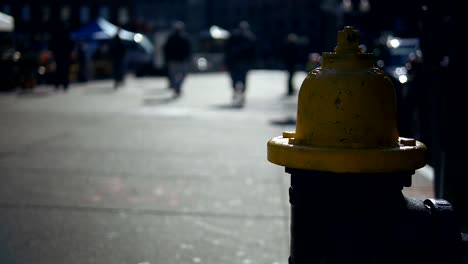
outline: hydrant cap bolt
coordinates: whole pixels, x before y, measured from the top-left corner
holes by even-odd
[[[353,29],[352,27],[346,26],[343,31],[339,31],[337,37],[337,45],[334,49],[336,53],[361,53],[361,51],[359,47],[359,31]]]
[[[298,99],[296,130],[285,132],[281,136],[271,139],[268,143],[268,160],[273,163],[292,168],[343,173],[369,173],[413,171],[426,165],[426,148],[424,144],[413,139],[398,137],[396,97],[392,82],[384,72],[374,66],[372,53],[362,53],[359,47],[359,32],[351,27],[346,27],[338,33],[335,52],[322,54],[323,61],[321,66],[308,73],[301,86]]]

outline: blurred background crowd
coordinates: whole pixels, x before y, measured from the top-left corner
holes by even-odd
[[[0,5],[0,11],[13,18],[14,30],[2,30],[1,39],[2,64],[16,62],[19,70],[8,80],[2,79],[1,87],[16,85],[30,87],[38,83],[51,82],[51,77],[56,70],[52,44],[54,32],[66,23],[74,44],[71,54],[70,81],[84,81],[91,79],[111,77],[111,71],[109,43],[117,27],[121,27],[127,33],[124,38],[129,46],[126,64],[128,70],[139,76],[165,73],[167,69],[162,48],[175,21],[184,21],[194,47],[190,72],[224,71],[224,45],[230,31],[242,20],[248,21],[257,38],[255,59],[252,67],[266,69],[286,69],[281,52],[289,33],[295,34],[299,45],[298,62],[304,71],[315,64],[316,54],[326,51],[332,51],[336,42],[336,31],[346,25],[355,26],[361,33],[361,41],[368,52],[374,52],[380,59],[385,55],[392,56],[384,59],[393,66],[404,66],[409,55],[419,49],[418,41],[423,35],[422,23],[426,14],[444,23],[448,11],[432,4],[419,1],[397,1],[387,2],[367,0],[298,0],[292,1],[270,0],[240,1],[233,0],[223,1],[206,0],[114,1],[80,1],[62,0],[53,2],[42,0],[4,0]],[[413,42],[404,42],[406,46],[397,50],[391,49],[390,38],[412,38]],[[404,75],[400,69],[397,74],[401,81],[406,82]],[[18,75],[23,75],[18,85]]]

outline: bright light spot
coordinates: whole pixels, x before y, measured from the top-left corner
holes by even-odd
[[[208,65],[206,58],[202,57],[200,57],[199,59],[198,57],[197,63],[198,69],[202,71],[206,70]]]
[[[408,79],[406,75],[400,75],[398,78],[399,82],[403,84],[404,82],[405,84],[408,80]]]
[[[13,59],[14,61],[18,61],[21,57],[21,53],[17,51],[17,53],[16,51],[13,55]]]
[[[201,261],[201,259],[197,257],[195,257],[192,259],[194,263],[200,263]]]
[[[359,46],[359,47],[362,53],[364,53],[368,50],[367,49],[366,45],[362,44],[360,45]]]
[[[383,60],[378,60],[376,63],[379,68],[383,68],[385,64]]]
[[[359,4],[359,8],[360,12],[365,13],[369,11],[370,11],[370,4],[368,0],[361,0]]]
[[[399,40],[394,38],[395,39],[391,39],[389,42],[389,43],[392,48],[396,48],[400,46],[400,42]]]
[[[351,0],[343,0],[341,4],[341,8],[343,11],[347,13],[352,11],[353,7],[353,4]]]
[[[229,32],[217,26],[211,26],[209,30],[210,32],[211,37],[215,39],[224,39],[228,37],[229,36]]]
[[[399,67],[395,69],[395,73],[399,76],[402,75],[406,75],[407,71],[405,67]]]
[[[422,55],[423,55],[421,50],[418,49],[416,52],[416,56],[418,57],[422,57]]]
[[[139,33],[138,33],[134,35],[134,41],[138,43],[139,43],[143,40],[143,36]]]
[[[444,56],[441,61],[440,64],[442,67],[448,67],[449,65],[450,60],[448,56]]]
[[[40,75],[44,75],[45,73],[45,67],[44,66],[40,66],[38,70],[38,72]]]

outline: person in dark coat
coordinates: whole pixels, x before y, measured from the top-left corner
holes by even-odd
[[[291,96],[295,94],[296,90],[293,84],[293,79],[294,75],[297,70],[300,63],[300,47],[298,43],[298,37],[295,33],[291,33],[287,35],[286,43],[283,48],[282,53],[282,57],[284,64],[286,70],[288,75],[287,86],[287,91],[286,95]]]
[[[246,83],[247,73],[252,69],[256,53],[255,46],[256,36],[251,30],[247,21],[241,21],[236,29],[232,30],[231,34],[226,43],[225,58],[225,64],[229,72],[232,83],[233,95],[233,103],[237,106],[243,106],[245,101]]]
[[[69,75],[71,63],[71,56],[74,46],[74,44],[71,38],[70,31],[68,24],[61,24],[52,36],[50,49],[52,51],[56,66],[54,85],[57,90],[61,85],[64,91],[68,91],[69,81]]]
[[[185,24],[180,21],[174,22],[173,31],[169,36],[163,48],[164,50],[164,54],[167,66],[170,88],[174,90],[174,96],[177,97],[181,95],[182,90],[182,86],[187,75],[189,71],[190,61],[192,53],[191,43],[190,38],[188,34],[185,30]]]
[[[120,33],[121,29],[119,28],[116,33],[111,43],[110,47],[110,51],[112,58],[112,67],[114,82],[114,88],[118,88],[119,86],[123,85],[124,81],[125,71],[125,60],[127,49],[124,42],[120,37]]]

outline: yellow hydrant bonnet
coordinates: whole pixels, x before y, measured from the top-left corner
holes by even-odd
[[[271,139],[268,143],[268,160],[273,163],[291,168],[342,173],[370,173],[412,171],[426,165],[426,146],[417,140],[399,137],[396,118],[397,114],[395,90],[391,81],[385,73],[373,65],[373,54],[361,52],[359,45],[359,32],[350,27],[345,27],[343,31],[339,31],[335,53],[322,53],[323,61],[321,67],[309,72],[301,86],[298,98],[296,132],[284,132],[282,136]]]

